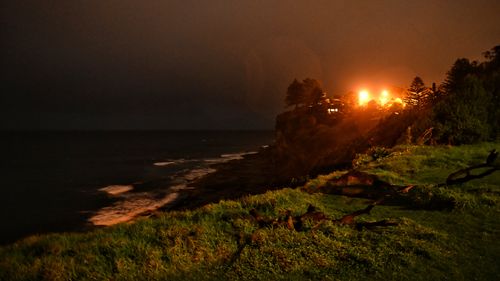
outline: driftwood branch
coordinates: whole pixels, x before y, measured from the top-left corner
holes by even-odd
[[[446,180],[447,185],[459,184],[467,182],[471,180],[482,178],[491,174],[496,171],[500,170],[500,166],[495,166],[494,163],[498,155],[498,153],[494,148],[490,153],[486,159],[485,163],[481,164],[474,165],[457,171],[449,175]],[[479,169],[483,169],[486,168],[490,168],[478,174],[473,174],[472,171]]]
[[[381,180],[375,175],[355,170],[352,170],[336,179],[331,179],[324,186],[311,190],[306,188],[302,189],[307,192],[318,192],[330,194],[341,195],[351,197],[364,198],[376,200],[380,201],[382,199],[386,200],[398,198],[408,192],[414,187],[413,185],[405,186],[393,185],[387,182]]]
[[[408,192],[414,186],[397,186],[381,180],[375,175],[355,170],[351,170],[337,179],[330,180],[326,185],[321,187],[316,190],[312,190],[312,192],[320,192],[324,193],[372,199],[383,198],[396,198]],[[492,149],[487,157],[485,163],[477,164],[457,171],[452,173],[447,177],[446,182],[438,185],[439,186],[458,184],[464,183],[468,181],[485,177],[499,170],[500,166],[494,164],[498,154],[497,150]],[[304,191],[311,191],[306,189]]]
[[[355,222],[357,217],[364,214],[369,214],[375,206],[381,204],[388,199],[393,199],[407,194],[415,185],[402,186],[392,185],[379,179],[376,175],[369,174],[355,170],[351,170],[339,178],[331,180],[326,186],[322,187],[318,190],[311,190],[303,189],[304,191],[313,192],[320,192],[355,197],[369,198],[377,200],[363,209],[347,214],[338,219],[332,219],[322,212],[316,210],[314,206],[310,204],[305,214],[293,217],[289,209],[283,217],[275,218],[270,218],[261,214],[255,209],[250,210],[250,214],[260,227],[248,235],[241,232],[236,233],[236,237],[238,242],[238,249],[229,262],[232,265],[241,255],[246,246],[252,243],[255,239],[255,235],[258,230],[265,227],[270,227],[283,226],[291,230],[304,231],[303,223],[307,220],[311,221],[315,223],[311,229],[314,231],[325,222],[330,221],[336,224],[354,226],[357,230],[370,229],[378,227],[397,226],[398,222],[390,220],[383,220],[371,222]],[[496,171],[500,170],[500,166],[493,165],[499,152],[492,150],[486,159],[486,163],[475,165],[469,167],[455,172],[449,175],[446,181],[447,185],[462,183],[487,176]],[[428,140],[432,134],[432,127],[420,137],[420,141],[424,142]],[[479,169],[490,168],[478,174],[472,174],[473,170]]]
[[[264,227],[269,227],[284,226],[291,230],[304,231],[304,222],[308,220],[315,223],[311,229],[313,231],[320,227],[324,222],[330,221],[336,224],[354,226],[357,230],[370,229],[378,227],[397,226],[399,222],[388,220],[383,220],[371,222],[356,222],[356,218],[364,214],[369,214],[375,206],[381,204],[388,199],[394,199],[405,195],[414,187],[413,185],[403,186],[392,185],[379,179],[378,176],[354,170],[352,170],[337,179],[330,180],[327,185],[321,187],[317,190],[303,190],[310,192],[320,192],[355,197],[359,197],[372,199],[376,199],[376,201],[364,208],[345,215],[337,219],[330,218],[322,212],[316,210],[314,206],[310,205],[304,214],[297,216],[292,216],[291,211],[288,210],[283,217],[277,218],[270,218],[261,214],[255,209],[250,210],[250,214],[260,227],[250,235],[246,235],[240,232],[237,236],[238,242],[238,249],[231,259],[230,264],[234,263],[238,259],[245,247],[251,243],[257,230]],[[464,183],[474,179],[482,178],[491,174],[496,171],[500,170],[500,166],[495,166],[494,163],[498,154],[497,150],[492,150],[488,156],[485,163],[474,165],[450,174],[446,180],[446,185]],[[432,132],[432,127],[421,136],[422,140],[427,140],[430,136]],[[472,174],[473,170],[488,168],[488,169],[478,174]]]
[[[447,185],[459,184],[467,182],[471,180],[482,178],[491,174],[496,171],[500,170],[500,167],[497,167],[486,164],[480,164],[478,165],[470,166],[470,167],[463,169],[462,169],[451,174],[447,177],[446,182]],[[482,169],[484,168],[489,168],[489,169],[478,174],[472,174],[473,171],[477,169]]]

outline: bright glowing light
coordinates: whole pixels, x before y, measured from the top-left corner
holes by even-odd
[[[395,100],[394,98],[394,103],[398,103],[402,105],[404,108],[406,105],[407,104],[403,102],[401,98],[396,98]]]
[[[399,104],[403,107],[407,106],[401,98],[393,96],[387,89],[381,89],[379,96],[371,96],[369,90],[363,88],[358,94],[358,106],[362,107],[367,106],[370,102],[374,102],[374,104],[377,104],[379,109],[385,108],[389,108],[395,104]]]
[[[363,90],[359,92],[358,98],[358,102],[360,106],[364,106],[367,105],[370,100],[370,96],[368,92],[369,91]]]
[[[382,106],[386,105],[389,100],[389,92],[387,90],[383,90],[381,93],[380,97],[379,98],[379,102],[381,106]]]

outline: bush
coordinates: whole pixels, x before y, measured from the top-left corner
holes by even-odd
[[[490,139],[491,126],[488,121],[489,121],[488,109],[491,102],[491,97],[485,90],[481,82],[477,77],[469,76],[462,87],[451,93],[445,98],[434,106],[433,111],[434,119],[436,130],[436,136],[439,141],[457,144],[461,144],[472,143]]]

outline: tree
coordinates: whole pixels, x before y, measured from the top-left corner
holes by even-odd
[[[500,45],[497,45],[490,50],[483,53],[484,56],[487,60],[486,64],[491,68],[498,69],[500,66]]]
[[[325,97],[325,96],[320,83],[318,80],[309,78],[307,78],[303,80],[304,92],[305,103],[308,105],[315,105],[321,102]]]
[[[296,79],[290,84],[287,90],[285,101],[287,106],[295,106],[295,108],[301,105],[315,105],[321,102],[325,97],[319,81],[315,79],[307,78],[300,82]]]
[[[493,139],[500,137],[500,46],[495,46],[491,50],[484,53],[486,61],[480,63],[463,58],[456,60],[452,67],[447,73],[445,81],[440,88],[440,97],[434,102],[433,113],[433,118],[441,141],[448,141],[456,143],[468,143],[482,140]]]
[[[289,86],[287,90],[285,101],[287,107],[291,106],[295,106],[296,109],[299,105],[304,103],[304,89],[303,84],[296,79],[294,79],[294,80]]]
[[[410,86],[407,90],[407,96],[405,99],[405,103],[408,105],[413,107],[418,106],[422,106],[425,104],[430,93],[429,88],[426,87],[422,79],[418,76],[416,76],[413,80]]]
[[[465,79],[476,72],[477,62],[470,62],[467,58],[462,58],[456,60],[451,69],[447,72],[445,80],[443,84],[443,87],[446,93],[451,94],[449,93],[455,92],[461,88],[465,82]]]
[[[433,117],[438,136],[441,141],[457,144],[466,143],[472,143],[478,141],[486,140],[490,137],[491,127],[488,121],[489,117],[489,111],[487,110],[491,102],[491,95],[484,89],[483,84],[479,78],[475,76],[469,76],[461,83],[461,87],[456,89],[456,91],[448,95],[434,106],[433,111]]]
[[[497,45],[490,50],[484,53],[484,55],[487,60],[480,65],[485,88],[491,95],[491,102],[489,110],[490,116],[489,121],[492,127],[492,138],[500,138],[500,45]]]

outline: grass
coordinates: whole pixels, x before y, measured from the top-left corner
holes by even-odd
[[[352,227],[325,223],[313,231],[310,224],[306,224],[306,231],[298,232],[282,227],[260,229],[247,213],[253,208],[270,217],[282,216],[288,210],[297,215],[305,212],[310,203],[334,219],[345,214],[366,207],[367,200],[317,193],[311,194],[288,188],[259,195],[246,197],[236,201],[223,201],[191,211],[167,212],[154,219],[142,219],[132,224],[122,224],[86,233],[69,233],[34,236],[0,248],[0,280],[266,280],[496,280],[500,274],[497,262],[500,258],[500,172],[462,185],[437,187],[453,171],[471,164],[482,163],[490,148],[499,147],[499,143],[485,143],[477,145],[454,147],[429,147],[401,146],[388,150],[388,154],[374,160],[365,155],[358,165],[360,170],[375,174],[395,184],[417,184],[405,206],[376,206],[370,215],[363,215],[359,220],[371,221],[385,219],[398,220],[399,226],[359,231]],[[329,179],[340,176],[344,172],[335,172],[308,181],[307,187],[323,186]],[[450,209],[437,211],[429,207],[436,201],[451,202]]]

